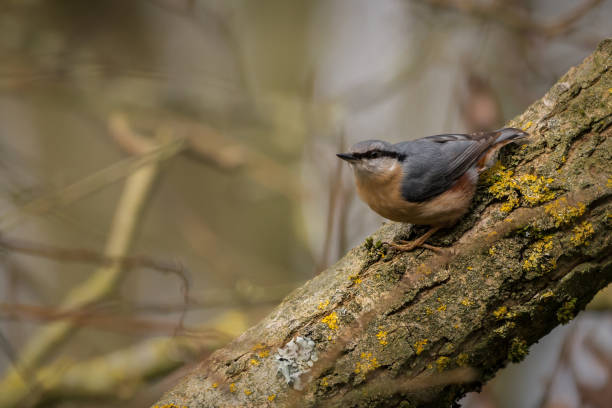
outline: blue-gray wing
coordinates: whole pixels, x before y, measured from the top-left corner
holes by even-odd
[[[500,135],[499,131],[470,135],[460,134],[447,134],[431,136],[408,142],[398,143],[395,147],[407,156],[402,163],[403,171],[402,194],[405,199],[412,202],[422,202],[434,197],[449,189],[457,179],[474,166],[483,153],[496,142]]]

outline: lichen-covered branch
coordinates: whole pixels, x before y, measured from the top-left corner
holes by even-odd
[[[159,406],[201,407],[256,406],[299,407],[356,406],[448,407],[451,402],[490,379],[498,369],[527,355],[529,346],[555,327],[572,319],[598,291],[612,281],[612,165],[612,40],[606,40],[579,66],[570,70],[546,95],[507,125],[530,131],[532,143],[522,147],[510,147],[502,153],[502,163],[484,177],[469,215],[454,229],[438,235],[436,244],[452,247],[443,256],[429,251],[406,253],[387,252],[384,245],[378,243],[406,237],[410,232],[407,226],[393,223],[386,224],[362,245],[350,251],[342,260],[289,295],[271,314],[232,343],[217,352],[158,402]]]

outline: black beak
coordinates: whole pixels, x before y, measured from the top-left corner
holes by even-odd
[[[353,162],[358,160],[353,154],[347,153],[340,153],[336,155],[343,160],[350,162]]]

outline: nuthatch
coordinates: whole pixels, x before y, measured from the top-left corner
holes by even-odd
[[[363,141],[353,145],[347,153],[336,154],[342,159],[347,161],[353,169],[359,196],[377,213],[390,220],[414,224],[432,226],[429,230],[419,238],[409,242],[404,241],[394,247],[400,250],[409,251],[417,247],[440,249],[424,243],[428,238],[440,229],[452,226],[467,212],[476,190],[479,174],[493,165],[499,149],[505,145],[527,137],[527,133],[515,128],[505,128],[495,131],[470,134],[446,134],[430,136],[415,140],[393,144],[378,140]]]

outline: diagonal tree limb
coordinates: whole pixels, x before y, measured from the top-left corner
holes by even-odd
[[[362,245],[350,251],[343,259],[289,295],[269,316],[212,356],[158,402],[159,406],[216,407],[316,407],[322,406],[381,407],[447,407],[466,392],[480,387],[508,362],[522,360],[531,345],[557,325],[571,320],[600,289],[612,282],[612,165],[612,40],[605,40],[582,64],[570,70],[548,93],[507,125],[530,131],[532,144],[502,152],[504,164],[484,178],[469,215],[449,233],[438,235],[438,243],[454,248],[444,256],[425,251],[405,254],[389,253],[374,242],[406,238],[407,227],[394,223],[386,224]],[[284,367],[294,362],[303,390],[294,390],[278,372],[279,363],[274,356],[297,336],[307,339],[301,343],[302,356],[287,357]],[[451,382],[438,377],[463,367],[471,367],[478,376],[446,376]],[[309,347],[311,340],[317,357]]]

